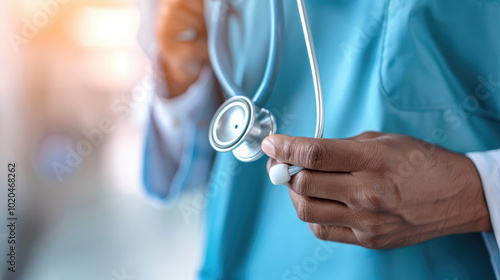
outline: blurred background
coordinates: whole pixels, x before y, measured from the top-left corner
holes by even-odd
[[[6,257],[8,232],[6,227],[7,205],[6,184],[0,183],[0,246],[1,250],[0,279],[44,280],[71,279],[118,279],[192,279],[197,275],[202,245],[201,239],[201,213],[186,220],[177,205],[193,201],[190,193],[168,208],[153,205],[141,196],[141,160],[144,130],[147,125],[147,110],[154,83],[150,62],[137,44],[137,33],[141,19],[135,0],[2,0],[0,4],[0,29],[2,41],[0,47],[0,135],[2,167],[1,180],[6,183],[7,163],[12,161],[17,163],[16,238],[16,273],[7,271]]]

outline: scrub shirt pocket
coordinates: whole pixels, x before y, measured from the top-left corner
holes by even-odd
[[[394,106],[400,109],[419,110],[446,110],[453,106],[470,108],[472,113],[491,117],[500,120],[500,0],[387,0],[386,21],[380,68],[381,91]]]

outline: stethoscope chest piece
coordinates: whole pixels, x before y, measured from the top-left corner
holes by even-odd
[[[244,162],[249,162],[257,160],[265,154],[261,149],[261,144],[264,138],[276,133],[276,126],[274,117],[269,111],[258,107],[249,99],[243,96],[236,96],[229,99],[221,105],[211,122],[209,132],[209,137],[210,143],[214,149],[220,152],[225,152],[232,151],[236,158]]]

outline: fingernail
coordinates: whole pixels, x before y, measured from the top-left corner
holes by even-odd
[[[270,157],[274,157],[275,155],[275,150],[274,145],[272,139],[266,137],[262,143],[261,147],[264,152],[265,153]]]

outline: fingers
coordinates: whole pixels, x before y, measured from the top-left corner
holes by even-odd
[[[353,202],[354,196],[363,186],[368,184],[363,177],[359,176],[355,173],[333,173],[310,170],[304,169],[295,175],[286,185],[297,194],[307,197],[311,197],[339,201],[350,206]],[[275,159],[270,159],[267,166],[268,172],[271,166],[279,163]]]
[[[197,32],[197,38],[207,38],[207,32],[205,24],[205,20],[203,8],[203,4],[199,5],[192,5],[194,4],[188,5],[193,2],[194,1],[182,1],[180,5],[185,12],[181,14],[184,15],[186,19],[185,23],[189,24],[189,28],[184,28],[183,32],[190,28],[194,28]]]
[[[158,22],[157,29],[161,52],[160,53],[164,63],[165,71],[175,74],[176,80],[181,82],[185,80],[189,83],[198,76],[204,64],[208,62],[208,49],[206,41],[206,34],[203,10],[203,0],[163,0],[161,3]],[[192,28],[195,30],[196,36],[194,40],[185,41],[179,40],[179,36]]]
[[[309,169],[321,171],[340,172],[351,172],[363,170],[371,164],[375,162],[380,155],[382,151],[378,145],[373,141],[343,140],[321,139],[297,137],[293,137],[285,135],[273,135],[268,137],[263,141],[262,146],[263,151],[270,157],[282,162],[303,167]]]
[[[165,46],[174,45],[178,41],[179,35],[188,30],[193,29],[196,31],[196,39],[206,39],[206,33],[203,0],[164,0],[160,3],[157,24],[157,31],[160,43]]]
[[[354,213],[345,205],[338,202],[313,198],[301,196],[290,190],[290,196],[298,216],[302,221],[312,223],[317,223],[340,226],[352,226],[354,219],[355,221]]]
[[[354,233],[350,228],[344,227],[310,223],[309,226],[310,229],[316,237],[322,240],[339,242],[349,244],[358,244],[357,238]]]
[[[158,25],[157,26],[158,31],[158,35],[161,35],[160,40],[176,41],[179,33],[184,32],[190,28],[194,28],[197,32],[197,36],[206,37],[206,33],[204,19],[203,15],[198,15],[194,14],[182,9],[177,9],[167,6],[160,9]]]
[[[353,199],[353,195],[362,187],[362,183],[360,183],[360,178],[350,173],[331,173],[308,170],[303,170],[295,175],[287,185],[291,189],[298,194],[304,196],[338,201],[350,205]]]

